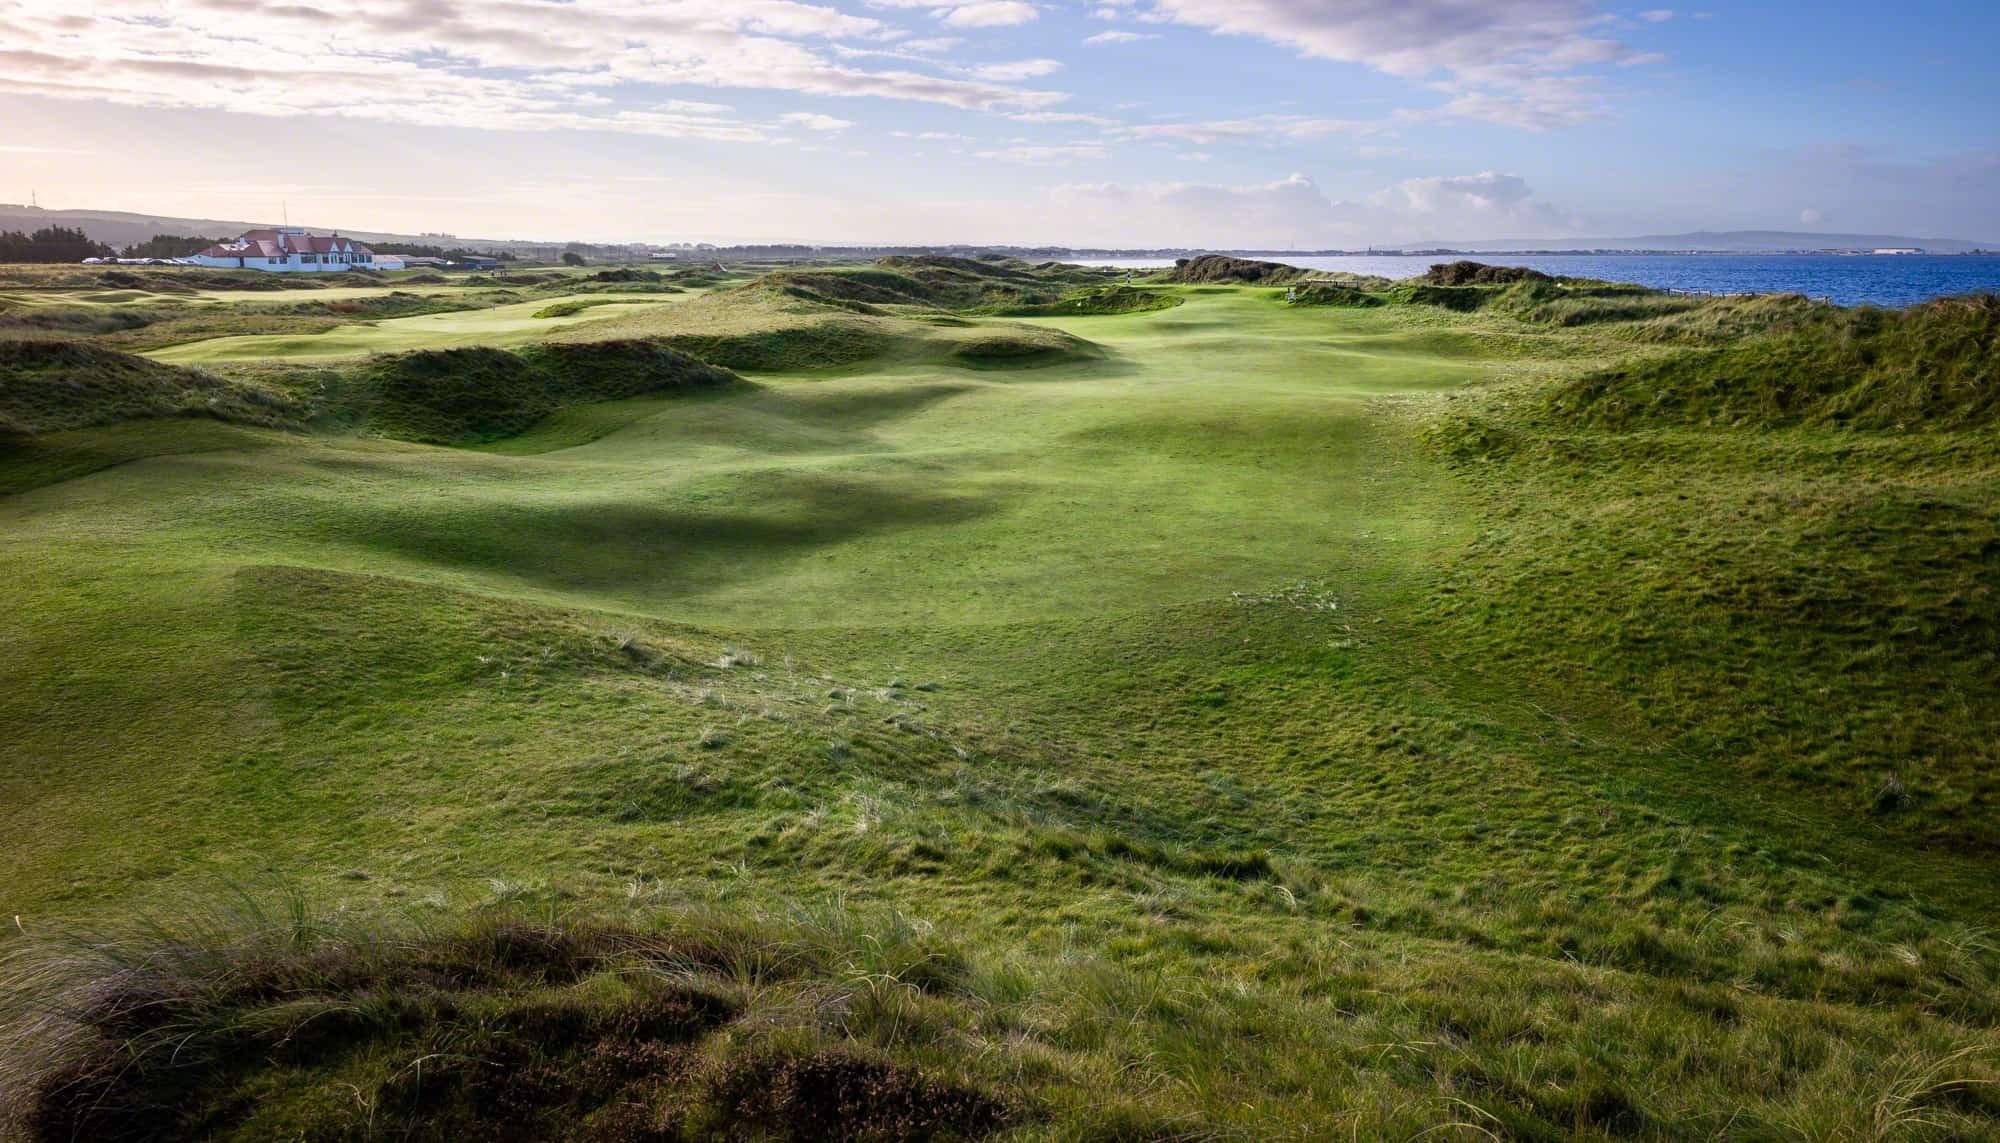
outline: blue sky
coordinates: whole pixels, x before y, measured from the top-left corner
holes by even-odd
[[[1887,232],[2000,242],[2000,74],[1990,63],[2000,6],[1945,2],[1606,4],[1590,0],[400,0],[351,0],[307,6],[258,0],[104,0],[88,8],[45,0],[0,1],[0,199],[263,220],[288,207],[294,220],[367,229],[609,240],[782,240],[1302,247],[1749,228]]]

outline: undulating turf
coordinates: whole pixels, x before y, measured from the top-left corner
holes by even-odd
[[[842,294],[896,283],[769,281],[572,326],[558,342],[642,337],[745,369],[755,384],[566,407],[479,449],[428,447],[368,435],[154,420],[1,442],[0,589],[0,911],[12,1063],[0,1069],[0,1108],[48,1138],[96,1138],[1981,1139],[2000,1134],[1999,906],[1993,426],[1963,417],[1930,428],[1606,422],[1549,397],[1713,350],[1744,306],[1650,308],[1581,322],[1518,303],[1533,284],[1464,284],[1475,304],[1304,305],[1275,288],[1149,286],[1182,304],[1142,313],[1015,319],[965,316],[1016,269],[942,264],[877,268],[952,294],[901,302]],[[93,448],[126,462],[67,480],[61,451]],[[263,906],[214,915],[229,885]],[[1568,294],[1564,316],[1623,296]]]

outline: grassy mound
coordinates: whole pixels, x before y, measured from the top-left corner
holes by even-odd
[[[1050,304],[1083,287],[1102,285],[1116,272],[1055,263],[1032,265],[1008,258],[976,259],[934,256],[888,256],[869,268],[773,276],[803,283],[824,295],[844,301],[883,305],[919,305],[954,311],[977,310],[990,312],[1012,307]]]
[[[307,412],[301,404],[278,390],[172,366],[74,341],[0,341],[0,422],[11,426],[11,436],[20,437],[147,418],[203,416],[253,425],[296,426]]]
[[[1425,283],[1440,286],[1500,285],[1524,282],[1553,283],[1554,277],[1531,268],[1490,265],[1467,260],[1461,260],[1452,263],[1432,265],[1422,278]]]
[[[855,270],[851,271],[786,271],[768,275],[758,281],[757,287],[773,290],[784,296],[815,304],[865,313],[880,313],[879,306],[937,306],[938,300],[922,283],[911,277],[885,270]]]
[[[597,271],[587,276],[581,280],[596,283],[659,283],[666,281],[666,275],[656,271],[632,268],[613,268]]]
[[[573,298],[543,307],[532,315],[539,319],[552,319],[572,316],[590,309],[608,305],[619,304],[620,298]]]
[[[1288,299],[1288,304],[1301,307],[1365,308],[1382,306],[1386,303],[1383,298],[1347,285],[1331,283],[1314,283],[1297,288]]]
[[[1054,302],[1002,307],[992,310],[995,315],[1017,317],[1046,316],[1050,317],[1109,316],[1153,312],[1173,308],[1182,304],[1181,297],[1135,288],[1123,284],[1086,290],[1066,296]]]
[[[718,918],[649,926],[488,916],[415,931],[378,931],[295,916],[142,940],[82,938],[12,956],[13,995],[25,984],[46,1003],[9,1013],[0,1123],[27,1140],[165,1141],[234,1138],[480,1140],[849,1139],[891,1140],[978,1139],[1019,1118],[1014,1106],[940,1067],[889,1057],[868,1041],[893,1039],[898,1021],[962,987],[963,961],[891,927],[874,947],[854,947],[841,933]],[[799,1020],[786,1006],[847,1013],[833,1021]]]
[[[1038,368],[1094,356],[1097,351],[1092,343],[1059,330],[1023,327],[986,331],[956,343],[950,351],[951,363],[970,368]]]
[[[1162,281],[1179,284],[1242,284],[1285,285],[1308,278],[1312,272],[1284,264],[1244,259],[1223,255],[1204,255],[1177,261],[1175,268],[1162,277]]]
[[[370,430],[399,439],[438,444],[475,444],[518,434],[556,410],[579,405],[670,392],[714,388],[741,382],[735,375],[657,342],[630,340],[533,345],[519,351],[480,348],[412,352],[374,360],[362,368],[358,381],[361,415]]]
[[[881,356],[895,344],[896,339],[878,327],[856,322],[824,321],[809,324],[754,331],[713,334],[671,334],[662,338],[663,343],[681,352],[727,369],[762,372],[782,372],[845,367]]]
[[[1899,311],[1814,306],[1799,299],[1764,306],[1764,316],[1774,323],[1765,333],[1737,338],[1724,346],[1602,371],[1560,387],[1546,398],[1547,411],[1562,421],[1608,428],[1649,424],[1838,425],[1859,428],[1950,428],[1991,423],[2000,407],[2000,297],[1985,295],[1941,300]]]
[[[1471,286],[1442,286],[1429,284],[1420,280],[1398,283],[1387,291],[1388,298],[1397,304],[1435,307],[1459,313],[1469,313],[1483,308],[1495,299],[1496,292],[1490,289]]]

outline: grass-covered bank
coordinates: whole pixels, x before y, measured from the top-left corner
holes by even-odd
[[[1538,281],[1407,283],[1475,294],[1463,309],[1363,280],[1338,284],[1380,304],[1286,304],[1287,287],[1146,284],[1182,304],[1137,313],[990,317],[991,291],[1105,289],[1011,266],[927,268],[956,301],[842,298],[835,283],[770,280],[564,331],[559,339],[715,337],[736,350],[832,328],[870,343],[844,362],[777,352],[749,384],[568,405],[504,441],[442,449],[364,434],[159,420],[56,433],[103,449],[142,437],[173,452],[0,498],[0,723],[12,736],[0,792],[6,949],[38,1023],[70,1053],[16,1052],[10,1093],[56,1109],[166,1107],[184,1137],[444,1137],[510,1129],[649,1138],[985,1137],[998,1139],[1535,1138],[1959,1139],[1993,1137],[2000,1122],[1988,702],[1990,425],[1667,416],[1601,421],[1572,395],[1784,332],[1797,313],[1837,333],[1849,319],[1795,302],[1710,302]],[[278,872],[317,904],[301,920],[197,919],[215,884]],[[989,341],[1070,348],[1008,368],[967,368],[960,350]],[[125,1023],[133,981],[153,987],[172,1021]],[[1884,376],[1899,376],[1891,337],[1859,343]],[[505,392],[463,369],[445,391]]]
[[[1896,1139],[1978,1131],[1985,1091],[2000,1075],[1942,1024],[1874,1021],[1826,1005],[1806,1010],[1727,988],[1671,986],[1559,964],[1500,984],[1474,960],[1434,952],[1422,967],[1355,948],[1349,939],[1292,939],[1252,979],[1146,968],[1076,949],[1000,956],[962,946],[895,913],[798,902],[766,914],[723,905],[636,901],[607,916],[553,916],[506,901],[503,896],[389,923],[325,916],[296,899],[238,898],[225,912],[136,938],[98,932],[15,947],[3,966],[14,995],[29,987],[45,1001],[5,1012],[18,1051],[0,1065],[0,1122],[35,1138],[148,1139],[1105,1139],[1267,1138],[1291,1130],[1379,1137],[1772,1137]],[[1624,1076],[1667,1043],[1681,1050],[1671,1069],[1637,1082]],[[1767,1088],[1771,1052],[1793,1053],[1784,1090]]]

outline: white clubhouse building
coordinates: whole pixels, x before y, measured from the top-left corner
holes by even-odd
[[[189,265],[284,272],[337,272],[360,268],[391,268],[377,265],[372,250],[350,239],[337,235],[316,235],[299,228],[254,229],[234,240],[212,246],[183,260]]]

